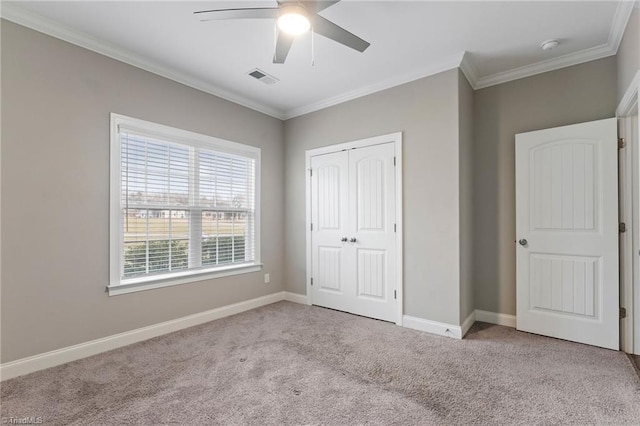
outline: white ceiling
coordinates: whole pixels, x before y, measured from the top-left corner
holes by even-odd
[[[191,13],[202,9],[276,6],[275,0],[236,1],[99,1],[27,1],[2,3],[2,17],[88,48],[280,118],[288,118],[448,69],[461,66],[474,87],[478,88],[615,54],[634,2],[598,1],[545,2],[537,1],[490,2],[486,1],[370,1],[344,0],[322,11],[321,15],[370,42],[372,46],[362,54],[320,36],[315,36],[315,66],[311,65],[311,37],[308,33],[296,40],[284,64],[273,64],[274,22],[270,20],[198,21]],[[268,86],[245,74],[256,67],[278,78],[278,84]],[[561,43],[556,49],[545,52],[540,49],[540,42],[557,38]]]

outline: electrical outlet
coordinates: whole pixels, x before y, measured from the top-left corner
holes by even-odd
[[[265,274],[264,275],[264,283],[269,283],[270,281],[270,275],[271,274],[267,273]]]

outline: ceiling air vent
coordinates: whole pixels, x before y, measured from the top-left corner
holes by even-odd
[[[252,77],[267,85],[272,85],[278,82],[280,80],[275,77],[257,68],[256,69],[249,71],[247,74]]]

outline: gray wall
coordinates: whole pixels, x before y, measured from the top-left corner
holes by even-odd
[[[616,57],[611,57],[510,82],[476,91],[474,101],[474,123],[475,127],[473,180],[474,232],[474,285],[476,309],[515,315],[516,302],[515,285],[515,161],[515,134],[535,130],[606,118],[614,116],[616,105]]]
[[[628,23],[617,54],[618,79],[617,90],[617,100],[619,103],[636,74],[640,69],[640,10],[636,7],[633,11]]]
[[[3,20],[1,32],[2,86],[1,232],[2,236],[1,363],[283,290],[305,294],[305,150],[397,131],[404,134],[404,248],[405,314],[458,325],[474,308],[515,315],[515,272],[514,135],[520,132],[610,117],[638,65],[638,9],[634,12],[617,57],[608,58],[472,92],[461,72],[452,70],[283,122]],[[271,273],[271,284],[263,284],[262,272],[113,297],[104,292],[108,279],[108,249],[109,115],[110,111],[260,147],[262,151],[262,247],[264,271]]]
[[[460,195],[460,317],[460,324],[475,310],[473,279],[473,213],[474,209],[473,202],[473,141],[474,135],[473,112],[474,92],[463,73],[459,71],[458,99],[459,103],[458,113],[459,141]]]
[[[2,363],[283,290],[283,228],[284,178],[282,121],[278,120],[3,20],[1,29],[2,101],[2,307]],[[264,284],[261,272],[111,297],[104,292],[108,282],[109,164],[109,112],[114,112],[251,145],[262,147],[262,253],[265,272],[271,273],[271,284]]]
[[[403,131],[404,235],[404,298],[405,314],[453,324],[459,324],[459,219],[458,100],[458,70],[453,70],[406,84],[286,121],[285,125],[286,207],[285,282],[289,291],[305,294],[305,150],[399,131]]]

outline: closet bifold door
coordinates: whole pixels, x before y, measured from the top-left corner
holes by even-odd
[[[354,260],[347,258],[353,253],[347,253],[349,232],[348,225],[348,153],[343,151],[313,157],[311,163],[313,174],[311,179],[312,231],[312,267],[314,280],[313,285],[313,304],[349,312],[350,303],[352,299],[350,284],[354,277],[349,276],[350,269],[346,266]]]
[[[313,304],[389,321],[395,321],[397,314],[397,304],[395,298],[396,254],[394,226],[395,222],[395,190],[394,147],[392,142],[312,157],[311,201],[313,230],[312,237]]]

